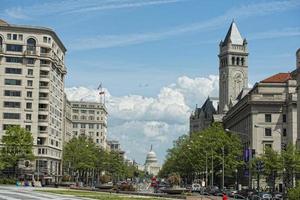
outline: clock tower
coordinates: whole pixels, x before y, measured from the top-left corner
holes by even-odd
[[[244,88],[248,88],[248,56],[247,41],[241,35],[237,27],[235,22],[233,21],[230,26],[226,36],[224,40],[220,42],[219,47],[220,48],[218,58],[219,56],[219,113],[224,114],[228,111],[229,107],[230,101],[234,101],[242,90]]]

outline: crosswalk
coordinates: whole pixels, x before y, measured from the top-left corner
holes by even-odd
[[[0,186],[0,200],[80,200],[89,199],[87,198],[81,198],[73,196],[67,195],[61,195],[39,192],[34,190],[34,188],[30,188],[11,186]]]

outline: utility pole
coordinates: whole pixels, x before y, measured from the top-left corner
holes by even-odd
[[[208,184],[208,165],[207,160],[208,162],[207,151],[206,154],[206,176],[205,185],[207,188]]]
[[[225,165],[224,161],[225,163],[224,154],[224,145],[222,148],[222,157],[223,161],[222,166],[222,188],[224,191],[224,182],[225,178],[223,177],[225,177],[225,173],[224,172],[225,168],[224,163]]]
[[[211,183],[212,188],[213,187],[213,183],[214,179],[213,181],[214,177],[214,170],[213,157],[213,151],[211,148],[212,156],[211,166],[212,164],[211,168],[212,166],[212,171],[211,169],[212,173],[212,177],[210,178],[212,178]]]

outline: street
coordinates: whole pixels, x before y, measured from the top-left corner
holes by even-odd
[[[80,198],[68,195],[63,195],[51,194],[35,191],[35,190],[39,189],[43,190],[47,190],[48,188],[38,188],[26,187],[6,186],[0,186],[0,200],[46,200],[50,199],[57,200],[79,200],[88,199],[86,198]],[[54,188],[49,188],[49,189],[53,189]]]

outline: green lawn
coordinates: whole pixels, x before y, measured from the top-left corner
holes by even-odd
[[[163,198],[147,197],[138,197],[127,195],[118,194],[112,193],[113,194],[107,193],[98,192],[90,191],[83,191],[67,189],[65,190],[37,190],[35,191],[43,192],[59,194],[66,195],[73,195],[77,197],[82,197],[100,200],[144,200],[153,199],[160,200],[164,200]]]

